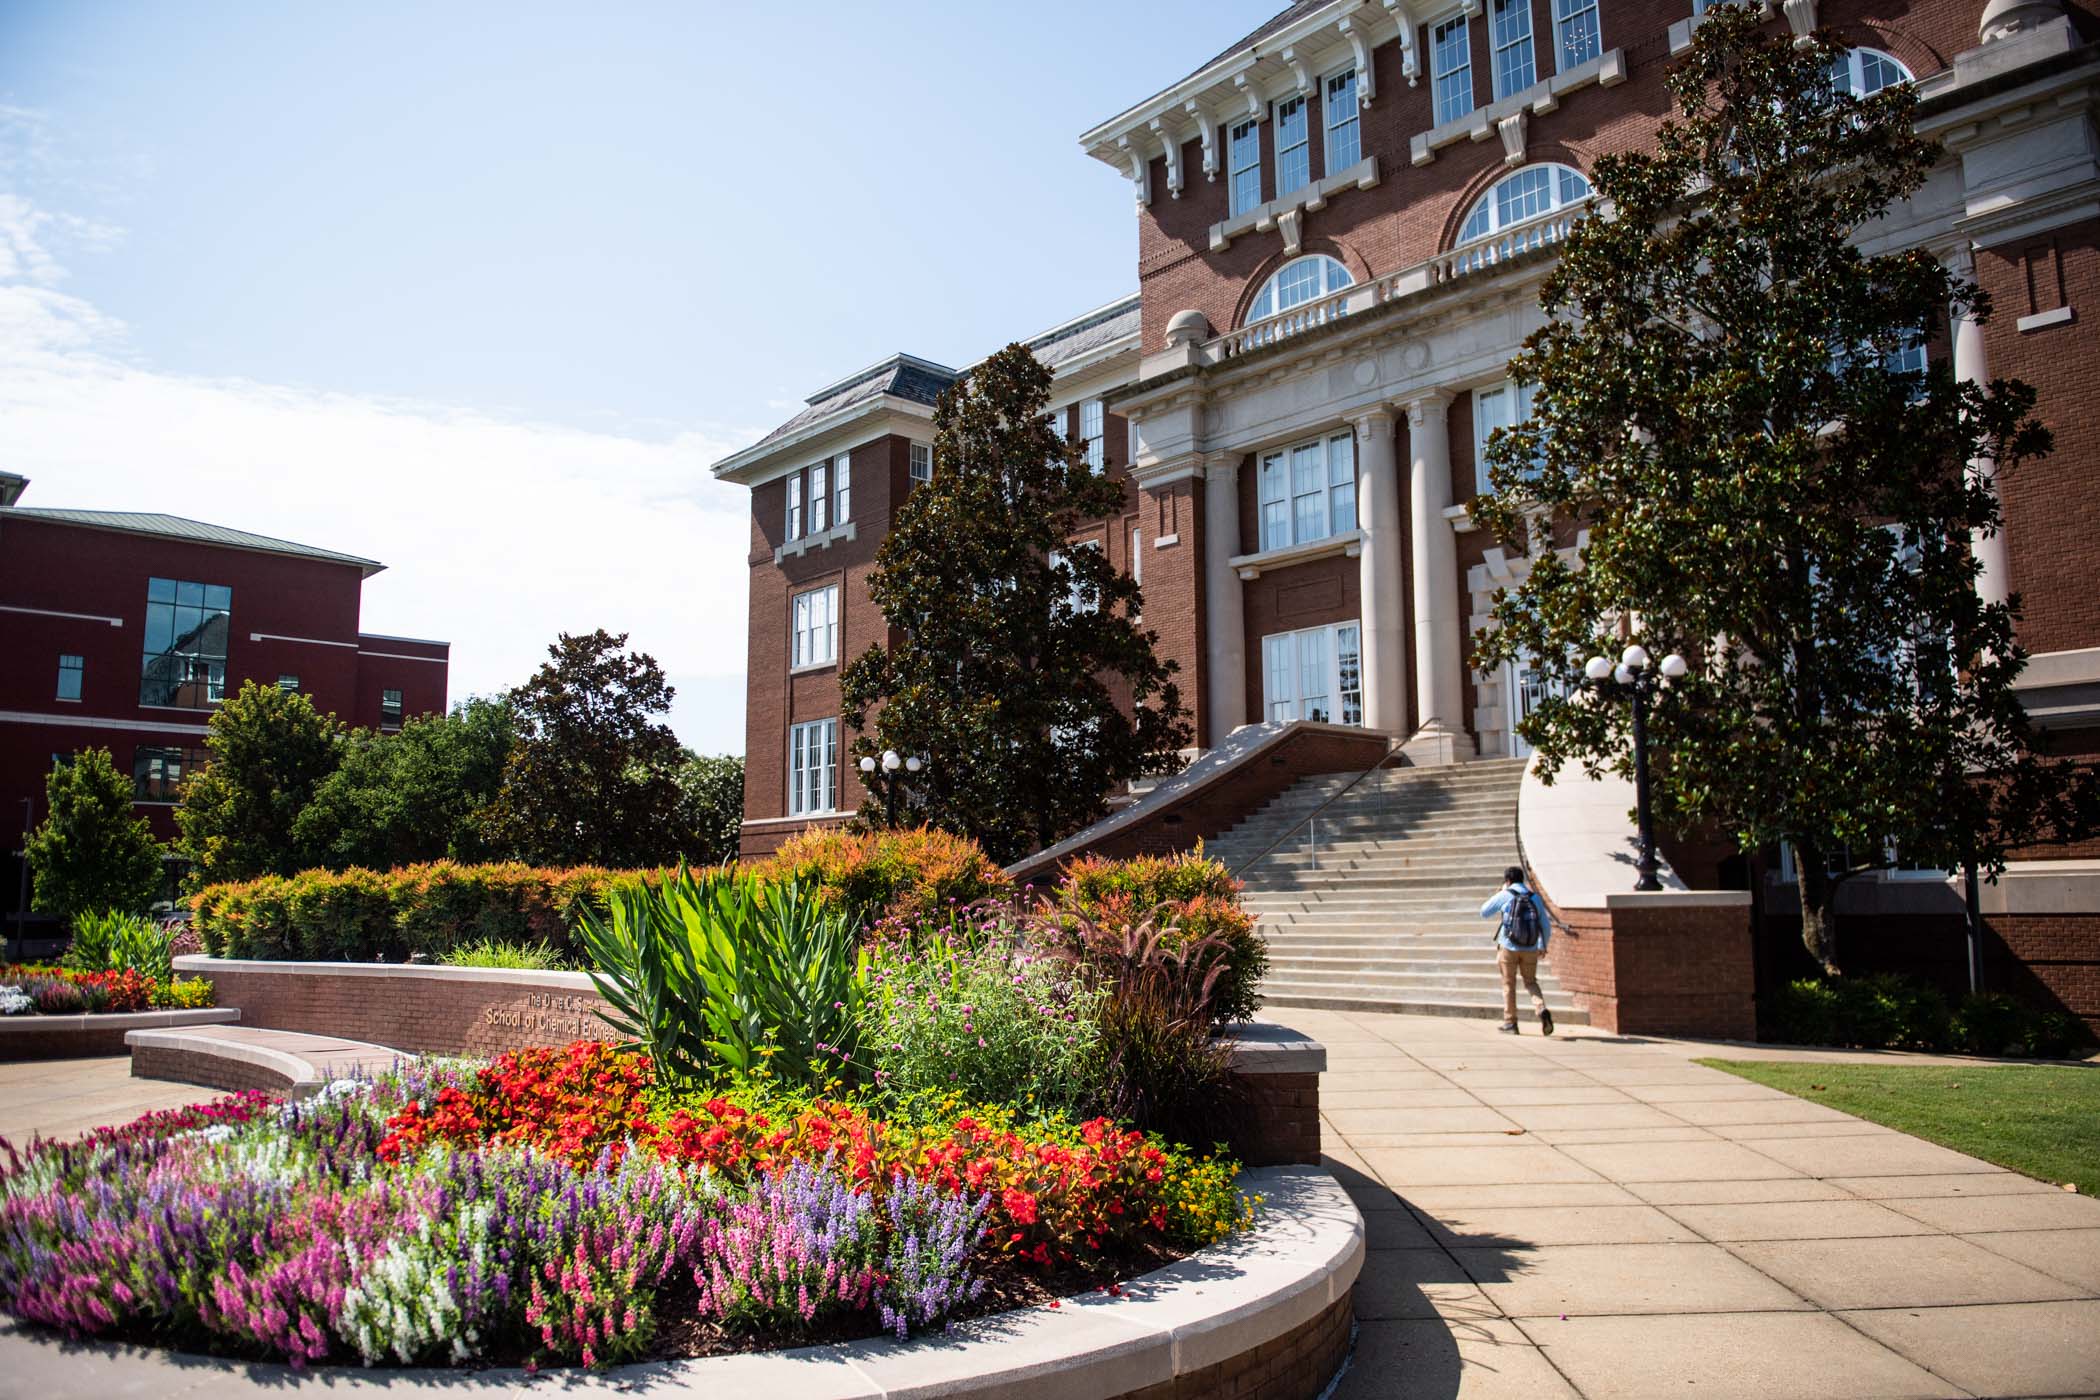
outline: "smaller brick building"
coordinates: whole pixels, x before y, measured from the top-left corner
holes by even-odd
[[[443,712],[447,702],[449,643],[360,632],[361,584],[385,566],[370,559],[164,514],[64,509],[18,505],[28,481],[0,472],[0,679],[0,820],[9,821],[8,860],[0,903],[12,912],[18,881],[16,824],[44,816],[46,778],[54,764],[83,749],[104,746],[134,779],[138,808],[163,840],[174,834],[173,809],[181,780],[204,761],[208,718],[222,699],[249,680],[298,690],[349,725],[392,730],[409,717]]]

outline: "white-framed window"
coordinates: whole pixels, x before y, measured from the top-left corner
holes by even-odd
[[[1272,722],[1303,720],[1350,725],[1363,724],[1360,628],[1354,621],[1266,636],[1262,643],[1264,718]]]
[[[791,725],[789,739],[789,816],[826,814],[835,810],[838,721],[834,718]]]
[[[930,444],[914,442],[909,445],[909,478],[915,483],[923,484],[931,481],[933,473],[932,449]]]
[[[1133,582],[1142,584],[1143,575],[1142,566],[1143,555],[1142,546],[1142,532],[1140,527],[1134,525],[1130,531],[1130,571]]]
[[[802,496],[803,482],[801,473],[797,472],[788,476],[787,481],[785,538],[791,541],[803,537],[804,531],[803,500]]]
[[[1103,401],[1097,397],[1083,401],[1080,407],[1080,435],[1084,444],[1086,463],[1097,475],[1106,468],[1105,442],[1105,413]]]
[[[792,601],[792,627],[791,666],[796,668],[832,663],[837,659],[839,623],[839,587],[834,584],[796,594]]]
[[[404,713],[403,692],[398,689],[381,689],[381,711],[382,725],[398,726],[403,722]]]
[[[835,459],[833,488],[835,521],[842,524],[850,518],[851,492],[851,460],[848,454],[842,453]]]
[[[815,535],[825,531],[830,527],[829,513],[828,464],[818,463],[809,468],[809,490],[808,499],[810,532]]]
[[[1439,125],[1460,119],[1472,111],[1474,106],[1471,75],[1468,19],[1461,14],[1433,27],[1431,34],[1431,63],[1436,121]]]
[[[1556,52],[1556,72],[1564,72],[1597,57],[1602,52],[1600,19],[1597,0],[1554,0]]]
[[[1499,428],[1514,428],[1530,418],[1535,385],[1506,381],[1501,384],[1476,390],[1473,398],[1474,436],[1477,488],[1482,495],[1491,491],[1486,448],[1492,435]]]
[[[1262,455],[1259,471],[1260,548],[1265,551],[1309,543],[1356,529],[1356,490],[1353,434],[1345,432]]]
[[[1083,583],[1074,575],[1069,578],[1067,595],[1064,601],[1066,608],[1075,613],[1097,611],[1099,599],[1091,585]],[[1078,551],[1091,550],[1099,551],[1103,545],[1099,539],[1070,542],[1066,549],[1049,551],[1048,560],[1053,569],[1062,566],[1069,567],[1069,562]]]
[[[1325,173],[1332,176],[1358,163],[1362,159],[1356,72],[1351,67],[1324,79]]]
[[[1308,104],[1305,96],[1301,95],[1278,102],[1274,109],[1277,162],[1276,194],[1279,199],[1290,194],[1310,183],[1309,149],[1310,139]]]
[[[290,693],[297,693],[300,689],[300,677],[296,674],[284,673],[279,675],[277,682],[278,689],[283,692]]]
[[[1499,99],[1529,87],[1537,80],[1530,0],[1490,0],[1492,61],[1494,96]]]
[[[1229,213],[1237,216],[1261,204],[1261,147],[1258,120],[1249,118],[1230,125],[1228,138],[1229,186]]]
[[[1577,170],[1561,164],[1544,163],[1523,168],[1501,179],[1478,199],[1461,227],[1457,242],[1462,244],[1490,236],[1529,219],[1582,202],[1590,196],[1590,184]]]
[[[1913,75],[1901,62],[1885,52],[1870,48],[1855,48],[1833,63],[1831,69],[1831,81],[1834,91],[1860,98],[1867,97],[1897,83],[1913,81]]]
[[[79,701],[82,697],[84,674],[84,656],[61,653],[58,664],[56,699],[63,701]]]
[[[1352,286],[1353,278],[1345,266],[1333,257],[1315,254],[1300,258],[1286,264],[1267,280],[1253,301],[1248,316],[1250,323]]]

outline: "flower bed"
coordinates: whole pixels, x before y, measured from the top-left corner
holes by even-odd
[[[846,1103],[757,1090],[694,1098],[657,1089],[645,1058],[583,1042],[503,1057],[486,1066],[422,1065],[282,1106],[253,1093],[137,1122],[74,1144],[33,1144],[0,1170],[0,1306],[73,1337],[122,1337],[288,1361],[598,1363],[929,1329],[970,1311],[1103,1288],[1243,1226],[1252,1208],[1232,1187],[1235,1167],[1103,1122],[1018,1124],[997,1108],[916,1123],[881,1119]]]
[[[15,964],[0,966],[0,1016],[69,1015],[142,1012],[148,1010],[193,1010],[213,1006],[213,986],[209,980],[196,977],[155,978],[133,969],[82,971],[46,964]]]

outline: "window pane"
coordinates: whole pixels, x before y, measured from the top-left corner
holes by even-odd
[[[1360,726],[1363,722],[1360,650],[1360,630],[1356,624],[1343,624],[1335,629],[1335,644],[1337,663],[1337,684],[1341,712],[1335,717],[1339,723]]]
[[[1329,77],[1326,83],[1327,158],[1325,171],[1330,177],[1356,164],[1361,160],[1359,114],[1354,69]]]
[[[1232,127],[1229,144],[1230,213],[1237,214],[1250,210],[1261,203],[1259,123],[1249,119]]]
[[[1536,79],[1530,0],[1493,0],[1491,32],[1493,37],[1495,93],[1499,99],[1531,86]]]
[[[1338,534],[1357,528],[1356,485],[1354,474],[1354,441],[1350,436],[1337,436],[1328,441],[1328,455],[1332,532]]]
[[[1286,547],[1292,543],[1288,504],[1280,501],[1263,504],[1262,510],[1261,548],[1265,550]]]
[[[204,601],[204,588],[202,584],[191,582],[177,581],[175,602],[181,605],[202,608]]]
[[[172,580],[153,578],[149,580],[149,602],[161,602],[170,603],[174,602],[176,585]]]
[[[149,581],[142,656],[140,704],[202,708],[223,699],[231,591],[227,586],[158,579]]]
[[[1460,16],[1435,27],[1432,33],[1432,65],[1436,120],[1440,124],[1456,120],[1468,114],[1473,108],[1467,18]]]
[[[1281,197],[1303,187],[1310,181],[1308,116],[1305,98],[1297,97],[1276,105],[1276,139],[1278,155],[1277,194]]]
[[[834,516],[836,521],[842,523],[850,518],[851,469],[850,457],[845,453],[836,458],[834,488]]]
[[[1565,71],[1597,57],[1601,50],[1601,38],[1596,0],[1556,0],[1555,8],[1558,51],[1557,66],[1559,71]]]

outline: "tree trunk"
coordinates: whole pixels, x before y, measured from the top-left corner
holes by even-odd
[[[1835,956],[1835,923],[1831,906],[1835,885],[1824,866],[1822,854],[1809,855],[1807,847],[1797,843],[1795,849],[1799,871],[1802,935],[1804,946],[1826,974],[1833,977],[1842,975]]]

